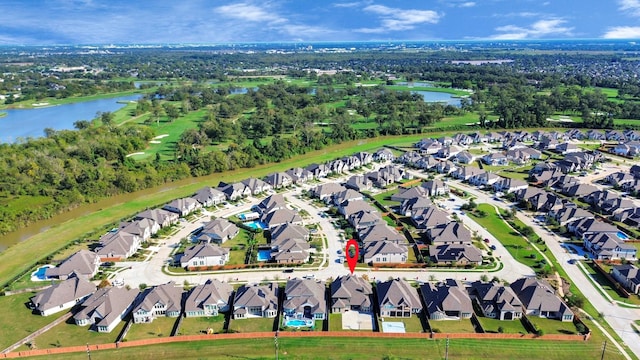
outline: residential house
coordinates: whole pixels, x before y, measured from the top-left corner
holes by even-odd
[[[277,283],[271,282],[263,285],[255,284],[249,284],[243,285],[236,291],[233,303],[233,319],[260,318],[272,318],[276,317],[279,310],[278,305],[279,288]]]
[[[146,219],[152,220],[160,226],[160,228],[164,228],[172,225],[178,222],[179,218],[178,214],[162,209],[151,209],[142,212],[136,215],[135,220]]]
[[[310,190],[313,197],[317,198],[326,203],[329,203],[332,199],[334,194],[343,191],[347,189],[343,185],[336,183],[328,183],[320,185]]]
[[[286,201],[283,195],[279,194],[274,194],[262,200],[259,204],[252,207],[252,210],[262,215],[268,214],[277,210],[286,209]]]
[[[451,174],[454,178],[462,180],[467,181],[473,177],[485,172],[485,171],[473,166],[465,166],[459,168]]]
[[[177,214],[181,217],[188,215],[196,211],[203,206],[196,200],[192,198],[180,198],[174,200],[167,204],[163,206],[163,209],[169,211],[173,212]]]
[[[377,225],[385,223],[378,211],[359,211],[350,215],[347,220],[356,230],[367,228]]]
[[[286,171],[284,172],[287,174],[291,177],[293,185],[294,184],[300,185],[310,181],[313,180],[313,174],[309,171],[305,169],[299,168],[293,168]]]
[[[303,226],[292,224],[285,224],[277,226],[270,230],[270,245],[271,249],[270,258],[274,262],[283,264],[306,263],[309,259],[310,246],[308,242],[310,235],[309,231]]]
[[[400,279],[394,279],[378,283],[376,287],[377,298],[381,317],[403,317],[407,318],[422,311],[422,304],[418,295],[417,290],[404,280]]]
[[[438,153],[443,146],[443,144],[434,139],[423,139],[423,140],[415,146],[419,148],[419,149],[422,154],[434,154]]]
[[[493,166],[504,166],[509,165],[509,161],[506,155],[502,153],[498,152],[494,152],[496,153],[491,153],[486,155],[482,157],[482,160],[485,164]]]
[[[461,151],[453,156],[452,160],[454,163],[461,164],[470,164],[475,160],[475,156],[469,152],[467,151]]]
[[[452,174],[458,170],[458,168],[454,162],[448,160],[446,161],[441,161],[436,165],[435,169],[438,173],[447,175]]]
[[[577,197],[579,198],[592,193],[599,189],[595,186],[590,184],[578,183],[570,183],[562,188],[560,191],[561,194],[571,197]]]
[[[288,187],[293,184],[293,179],[290,175],[285,172],[277,172],[269,174],[265,177],[265,182],[270,185],[274,189],[280,189]]]
[[[468,179],[469,184],[471,184],[477,186],[491,186],[495,183],[500,180],[499,176],[493,173],[487,172],[482,172],[480,173],[475,175]]]
[[[76,325],[83,326],[89,325],[91,330],[103,333],[110,333],[121,321],[125,319],[134,305],[136,299],[140,292],[138,289],[130,289],[114,287],[105,287],[98,290],[83,301],[78,311],[73,316]]]
[[[73,276],[61,282],[54,284],[50,287],[39,292],[34,296],[30,298],[30,308],[34,310],[44,317],[58,312],[66,310],[81,302],[92,294],[96,290],[96,286],[83,276]]]
[[[629,173],[625,172],[616,172],[609,175],[605,178],[606,182],[613,186],[622,186],[627,183],[632,183],[635,181],[635,177]]]
[[[469,319],[473,313],[473,309],[472,302],[462,283],[456,280],[448,279],[443,282],[435,284],[429,282],[421,285],[420,290],[430,320],[456,320]]]
[[[543,318],[557,319],[563,321],[573,321],[574,315],[570,309],[559,297],[555,295],[553,288],[547,282],[531,277],[527,278],[521,278],[517,280],[510,285],[511,288],[521,301],[527,316],[537,316]]]
[[[452,145],[448,145],[443,147],[434,155],[437,157],[446,159],[447,158],[454,156],[458,154],[463,150],[458,147],[459,146]]]
[[[308,171],[313,175],[313,179],[317,179],[324,178],[330,173],[330,169],[324,164],[312,164],[304,168]]]
[[[370,242],[365,243],[363,251],[363,262],[367,264],[386,263],[405,263],[408,258],[408,247],[404,244],[382,240],[375,240]]]
[[[363,166],[368,165],[374,161],[374,157],[371,153],[365,152],[357,152],[357,153],[353,155],[358,159],[362,167]]]
[[[268,191],[274,190],[272,186],[266,182],[260,179],[254,178],[249,178],[241,181],[241,183],[245,185],[249,190],[252,196],[258,195]]]
[[[375,207],[372,206],[369,202],[363,201],[352,201],[350,202],[346,202],[346,205],[342,205],[338,207],[338,212],[344,216],[347,220],[352,215],[361,211],[366,211],[370,212],[377,211]]]
[[[555,151],[562,154],[567,154],[572,153],[579,152],[582,150],[574,143],[565,142],[557,145],[556,144]]]
[[[524,311],[522,303],[511,287],[505,286],[497,282],[485,283],[478,281],[471,283],[470,293],[472,300],[475,301],[485,317],[501,320],[516,320],[521,318]]]
[[[181,267],[189,269],[197,269],[203,267],[220,266],[227,263],[229,259],[229,249],[208,243],[203,243],[186,248],[183,255],[179,259]]]
[[[364,198],[362,194],[352,189],[347,189],[340,192],[333,194],[333,204],[336,206],[345,206],[349,202],[358,201],[362,201]]]
[[[269,229],[271,229],[279,225],[282,225],[288,223],[302,225],[303,221],[300,215],[295,211],[291,210],[287,208],[275,210],[269,213],[263,214],[261,217],[261,221],[266,224]]]
[[[329,174],[342,174],[348,171],[349,170],[347,166],[342,159],[336,159],[327,163],[327,167],[329,170]]]
[[[100,238],[98,247],[95,249],[101,261],[120,261],[130,257],[141,247],[141,237],[121,231],[116,231],[114,232],[110,232],[104,235]]]
[[[435,170],[436,167],[440,162],[441,161],[432,156],[428,155],[423,157],[414,164],[414,168],[415,167],[419,169],[430,170]]]
[[[217,189],[207,186],[197,191],[192,197],[194,199],[200,203],[204,207],[210,207],[216,205],[221,204],[226,198],[225,194],[221,191]]]
[[[188,292],[184,305],[185,317],[195,317],[216,316],[222,312],[226,312],[230,310],[230,305],[233,288],[230,284],[222,282],[216,279],[209,279],[203,284],[198,285]]]
[[[129,222],[121,222],[120,224],[119,231],[135,235],[139,237],[143,243],[150,239],[151,235],[155,234],[161,228],[154,221],[147,219],[142,219],[140,220],[136,220]]]
[[[99,257],[96,253],[86,250],[81,250],[76,252],[55,267],[46,269],[45,276],[48,279],[54,279],[65,280],[75,275],[74,274],[79,275],[89,279],[96,275],[99,269],[101,262]]]
[[[599,130],[597,130],[591,129],[587,131],[585,135],[589,140],[605,140],[605,137],[603,133]]]
[[[422,229],[426,230],[434,228],[440,226],[444,226],[452,221],[448,218],[448,213],[439,209],[436,205],[432,205],[427,207],[418,209],[414,208],[410,214],[412,222],[413,222],[417,229]]]
[[[448,195],[449,191],[449,187],[446,183],[439,179],[429,180],[421,184],[421,187],[427,190],[427,196],[441,196]]]
[[[151,323],[155,318],[164,316],[169,317],[179,317],[182,311],[182,294],[183,296],[182,286],[177,286],[173,281],[168,283],[145,289],[139,298],[139,300],[132,310],[133,322],[137,324],[142,323]]]
[[[231,201],[235,201],[240,199],[251,195],[251,189],[247,187],[244,183],[235,183],[229,184],[221,183],[218,188],[218,190],[224,193],[226,197],[226,199]]]
[[[471,233],[462,223],[456,222],[449,222],[449,223],[437,226],[427,230],[427,235],[430,240],[432,245],[451,244],[471,244]]]
[[[391,195],[390,200],[395,201],[402,202],[409,199],[413,199],[418,197],[422,197],[426,198],[430,196],[428,190],[424,187],[420,186],[416,186],[408,188],[403,187],[399,185],[397,193]]]
[[[600,234],[601,233],[609,233],[615,235],[619,231],[617,227],[607,223],[603,221],[599,221],[592,217],[587,217],[572,221],[567,224],[567,228],[569,232],[573,233],[582,239],[584,239],[584,236],[594,233]]]
[[[438,245],[429,245],[429,253],[432,261],[440,265],[481,265],[483,260],[482,253],[479,249],[472,245],[468,244],[438,244]]]
[[[362,165],[360,158],[354,155],[350,155],[352,156],[346,156],[340,159],[343,162],[344,166],[344,171],[351,171],[360,168]]]
[[[418,196],[412,198],[408,199],[402,201],[400,207],[395,211],[399,214],[406,216],[412,216],[413,214],[417,214],[430,207],[434,204],[428,197]]]
[[[406,238],[400,233],[396,230],[392,228],[385,223],[380,224],[362,229],[358,231],[358,237],[361,243],[365,244],[369,242],[378,241],[382,240],[395,243],[397,244],[406,243]]]
[[[640,294],[640,273],[639,269],[635,265],[629,264],[625,264],[621,265],[613,266],[611,273],[612,277],[617,281],[629,291],[634,294]]]
[[[565,225],[570,222],[584,218],[592,218],[593,214],[588,211],[576,206],[565,206],[558,210],[549,212],[548,215],[555,219],[560,225]]]
[[[309,279],[289,279],[285,287],[285,295],[283,303],[283,313],[285,317],[302,319],[317,320],[323,320],[327,318],[327,312],[325,296],[326,289],[324,282],[319,282]]]
[[[196,241],[201,242],[221,244],[237,236],[239,232],[239,228],[235,224],[224,218],[219,218],[205,223],[202,229],[198,234]]]
[[[394,155],[389,149],[385,148],[382,148],[378,150],[373,154],[373,160],[381,162],[386,161],[392,161],[396,160]]]
[[[516,192],[520,190],[525,190],[528,186],[527,182],[523,180],[510,178],[500,178],[499,180],[493,183],[493,189],[497,192],[509,193]]]
[[[372,302],[373,296],[373,292],[371,284],[363,278],[356,275],[343,275],[336,278],[330,285],[331,309],[331,313],[343,313],[347,311],[356,311],[365,313],[369,313],[373,311],[373,306]]]
[[[594,259],[601,260],[623,259],[632,260],[636,259],[636,255],[637,251],[635,247],[631,245],[626,245],[623,240],[619,238],[617,234],[609,233],[602,233],[592,232],[583,236],[583,240],[585,248],[591,254]]]
[[[370,190],[373,185],[372,181],[368,178],[362,175],[353,175],[343,184],[346,188],[355,190],[356,191],[361,191]]]

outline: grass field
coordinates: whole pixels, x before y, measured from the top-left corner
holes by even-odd
[[[389,317],[379,318],[378,327],[382,332],[382,328],[383,330],[381,319],[387,322],[401,322],[404,324],[406,333],[421,333],[425,331],[423,326],[423,322],[419,315],[414,314],[409,318],[399,318]]]
[[[533,254],[537,256],[537,251],[531,247],[523,237],[519,235],[507,224],[498,216],[494,207],[488,204],[479,204],[478,209],[486,212],[488,216],[481,218],[471,213],[467,214],[472,217],[476,222],[486,229],[499,240],[516,260],[530,267],[535,267],[537,260],[530,257]]]
[[[0,297],[0,309],[3,309],[2,316],[0,319],[0,350],[5,348],[20,340],[55,320],[66,313],[66,310],[46,317],[38,315],[32,314],[31,310],[25,305],[35,293],[28,292],[26,293]]]
[[[355,359],[445,359],[445,340],[360,338],[356,339],[348,338],[289,338],[279,337],[278,342],[280,359],[334,359],[338,360]],[[448,358],[452,360],[475,359],[537,359],[560,360],[570,358],[578,358],[582,360],[592,360],[601,359],[602,343],[584,342],[585,343],[528,340],[489,340],[449,339]],[[271,337],[262,339],[218,340],[168,344],[138,348],[125,348],[114,350],[90,352],[92,360],[113,359],[154,360],[158,359],[169,360],[175,359],[180,360],[202,358],[225,359],[273,359],[275,355],[274,341]],[[86,352],[72,354],[50,355],[46,359],[81,360],[87,359]],[[624,359],[612,349],[606,353],[606,360]]]
[[[108,333],[99,333],[95,331],[90,331],[88,326],[76,326],[72,317],[65,322],[58,325],[36,338],[34,342],[38,349],[72,346],[76,346],[90,344],[100,344],[114,342],[124,327],[126,322],[120,322],[112,332]]]
[[[221,314],[217,316],[201,317],[187,317],[183,319],[178,332],[181,335],[197,335],[206,333],[207,329],[210,328],[212,329],[213,333],[219,333],[223,332],[225,323],[225,314]]]
[[[450,333],[475,333],[475,330],[470,320],[468,319],[464,319],[460,320],[446,320],[436,321],[430,320],[429,323],[431,327],[433,332]]]
[[[133,324],[125,337],[128,341],[134,340],[147,339],[157,337],[165,337],[170,335],[177,318],[169,317],[158,317],[150,323],[137,324]]]
[[[230,331],[243,333],[250,332],[270,332],[274,330],[274,326],[275,318],[250,318],[248,319],[241,319],[237,320],[233,319],[230,321],[229,328]]]
[[[529,321],[534,324],[537,329],[543,330],[545,334],[552,334],[556,333],[565,334],[576,334],[578,333],[575,326],[572,322],[563,322],[558,320],[542,318],[534,316],[528,316]]]
[[[620,295],[615,289],[615,285],[610,282],[607,278],[596,270],[588,263],[583,263],[585,269],[588,273],[592,280],[601,286],[604,291],[613,299],[619,301],[637,305],[640,305],[640,298],[636,295],[632,294],[629,298],[625,298]]]
[[[478,316],[478,319],[486,333],[499,333],[498,329],[502,326],[503,333],[514,334],[521,333],[526,334],[527,332],[520,320],[507,321],[503,321],[496,319],[487,318],[487,317]]]

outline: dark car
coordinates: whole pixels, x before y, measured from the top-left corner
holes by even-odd
[[[294,272],[294,269],[293,268],[289,268],[282,271],[285,273],[290,273]]]
[[[490,248],[492,250],[496,250],[496,246],[495,245],[491,245]]]
[[[489,243],[491,241],[487,238],[485,238],[484,241],[485,243]]]

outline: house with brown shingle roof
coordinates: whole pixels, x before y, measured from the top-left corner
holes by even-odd
[[[395,279],[384,282],[377,283],[376,290],[381,317],[410,317],[414,314],[419,314],[422,310],[422,305],[417,290],[409,285],[409,283],[401,279]]]
[[[205,223],[196,240],[199,242],[205,242],[207,243],[212,242],[217,244],[221,244],[237,236],[239,232],[239,228],[235,224],[224,218],[219,218]]]
[[[285,297],[283,303],[283,314],[287,317],[304,319],[323,320],[327,318],[327,312],[325,296],[326,288],[324,282],[319,282],[309,279],[289,279],[285,287]]]
[[[178,222],[179,218],[178,214],[161,209],[151,209],[142,212],[136,215],[135,220],[144,219],[149,219],[154,221],[162,228],[170,226]]]
[[[185,317],[193,317],[216,316],[221,312],[225,312],[230,310],[230,305],[233,288],[230,284],[222,282],[216,279],[209,279],[204,283],[192,288],[187,295],[184,305]]]
[[[170,317],[179,317],[182,311],[182,296],[183,294],[182,287],[177,287],[173,281],[168,283],[148,288],[140,295],[139,300],[132,310],[133,318],[133,323],[151,323],[155,318],[163,316]]]
[[[97,274],[101,262],[99,257],[96,253],[86,250],[80,250],[69,257],[57,266],[54,268],[46,268],[45,275],[47,279],[56,279],[65,280],[75,274],[83,276],[90,279]]]
[[[185,216],[194,212],[203,207],[198,201],[192,198],[180,198],[174,200],[163,206],[163,209],[169,211],[173,212],[177,214],[181,217]]]
[[[433,245],[448,244],[471,244],[471,233],[462,223],[456,222],[449,222],[449,223],[437,226],[427,230],[427,235]]]
[[[41,315],[46,316],[65,310],[69,309],[91,295],[96,289],[95,285],[82,276],[74,276],[65,280],[39,292],[30,299],[30,307]]]
[[[437,245],[429,245],[429,252],[430,256],[435,263],[440,264],[476,265],[480,265],[483,259],[481,251],[473,245],[467,244],[441,244]]]
[[[263,285],[256,284],[244,285],[236,291],[233,304],[234,309],[233,314],[233,319],[262,318],[275,318],[279,310],[278,305],[279,286],[275,283],[268,283]]]
[[[429,282],[424,284],[420,287],[420,293],[424,301],[430,320],[456,320],[467,319],[471,317],[473,313],[473,308],[471,300],[463,285],[458,280],[448,279],[443,282],[435,284]]]
[[[530,277],[532,278],[522,278],[517,280],[510,285],[511,288],[520,300],[528,316],[537,316],[542,318],[557,319],[563,321],[573,321],[574,315],[568,306],[556,295],[552,287],[547,282]]]
[[[330,290],[331,294],[331,313],[343,313],[347,311],[355,311],[368,313],[373,311],[372,301],[373,293],[371,284],[363,278],[356,275],[344,275],[336,278],[331,284]]]
[[[106,287],[100,289],[83,301],[78,312],[73,317],[76,325],[85,326],[89,325],[91,330],[104,333],[109,333],[126,317],[134,305],[136,299],[140,292],[138,289],[130,289],[114,287]]]
[[[473,300],[482,311],[484,316],[488,318],[492,318],[502,320],[516,320],[521,318],[524,311],[522,303],[511,288],[496,282],[486,283],[477,281],[472,283],[469,291]]]
[[[205,187],[199,190],[191,197],[200,203],[204,207],[208,207],[216,205],[222,203],[226,198],[225,194],[219,190],[211,187]]]

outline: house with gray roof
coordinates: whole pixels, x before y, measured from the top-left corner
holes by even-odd
[[[414,314],[419,314],[422,310],[422,305],[417,290],[404,280],[400,279],[394,279],[378,283],[376,287],[377,298],[381,317],[410,317]]]
[[[501,178],[492,184],[494,190],[498,192],[510,193],[525,189],[528,187],[528,183],[524,180],[508,178]]]
[[[293,184],[301,185],[310,181],[313,180],[313,174],[309,171],[305,169],[301,168],[293,168],[286,171],[284,172],[287,174],[291,177]]]
[[[288,279],[285,289],[285,294],[283,304],[283,313],[285,317],[312,320],[325,320],[327,317],[327,309],[325,297],[326,288],[324,282],[319,282],[309,279],[296,279]]]
[[[255,284],[247,284],[242,286],[236,291],[233,303],[233,319],[260,318],[275,318],[279,310],[278,305],[279,288],[277,284],[272,282],[263,285]]]
[[[435,284],[429,282],[420,286],[420,293],[423,299],[430,320],[456,320],[467,319],[471,317],[473,313],[473,308],[471,300],[462,283],[456,280],[448,279],[443,282]]]
[[[160,229],[159,225],[158,225],[153,221],[149,219],[141,219],[128,222],[121,222],[119,227],[119,231],[131,234],[136,235],[141,238],[142,241],[145,242],[154,234]]]
[[[245,185],[249,190],[252,195],[258,195],[268,191],[273,190],[272,186],[266,182],[260,179],[254,178],[249,178],[241,181],[241,183]]]
[[[222,203],[226,198],[225,194],[221,191],[217,189],[208,186],[198,190],[192,197],[194,199],[200,203],[204,207],[210,207]]]
[[[308,241],[310,236],[309,230],[304,226],[288,223],[286,224],[280,225],[270,229],[270,237],[272,242],[284,239],[293,238]]]
[[[385,148],[382,148],[378,150],[373,154],[373,160],[376,161],[382,162],[383,161],[392,161],[396,160],[394,155],[389,149]]]
[[[184,252],[179,259],[181,267],[189,269],[197,269],[202,267],[219,266],[226,264],[229,259],[229,249],[208,243],[203,243],[186,248]]]
[[[594,217],[592,213],[579,207],[575,206],[565,206],[558,210],[549,212],[548,215],[554,218],[561,225],[565,225],[570,222],[584,218],[589,218]]]
[[[313,176],[314,180],[315,179],[325,178],[330,172],[330,169],[324,164],[310,164],[312,165],[308,165],[305,169],[310,172]]]
[[[397,243],[397,244],[406,242],[405,236],[385,223],[383,223],[370,227],[364,228],[358,231],[358,237],[361,243],[365,243],[375,241],[380,241],[382,240]]]
[[[527,278],[521,278],[512,283],[510,287],[518,297],[522,304],[527,316],[537,316],[543,318],[555,319],[568,322],[573,321],[574,315],[570,309],[555,293],[552,287],[545,281],[531,277]]]
[[[140,292],[138,289],[130,289],[114,287],[105,287],[98,290],[83,301],[78,312],[73,315],[76,325],[83,326],[89,325],[91,330],[103,333],[109,333],[127,316],[134,305],[136,299]]]
[[[468,244],[438,244],[438,245],[429,245],[429,253],[432,260],[439,265],[447,265],[451,264],[462,265],[481,265],[483,260],[482,253],[479,249],[472,245]]]
[[[310,234],[306,228],[300,225],[290,224],[285,224],[276,227],[270,230],[270,248],[271,246],[270,260],[275,262],[284,264],[305,263],[309,260],[311,247],[308,242]]]
[[[190,290],[186,297],[184,304],[185,317],[195,317],[216,316],[222,312],[226,312],[230,310],[230,305],[233,288],[230,284],[222,282],[216,279],[208,279],[205,283],[197,286]]]
[[[349,189],[352,189],[356,191],[370,190],[373,185],[372,181],[368,178],[362,175],[352,175],[344,184],[344,186]]]
[[[374,158],[372,154],[368,152],[358,152],[352,156],[356,157],[359,161],[362,166],[367,165],[373,162]]]
[[[445,225],[452,221],[448,218],[448,213],[442,210],[434,205],[433,205],[420,209],[415,209],[411,214],[411,219],[414,224],[416,228],[426,230],[434,228],[438,226]]]
[[[449,244],[471,244],[471,233],[462,223],[456,222],[449,222],[449,223],[440,225],[427,230],[427,235],[432,245]]]
[[[362,201],[364,198],[362,194],[352,189],[347,189],[333,194],[333,204],[337,206],[344,206],[347,202],[358,201]]]
[[[253,206],[252,210],[257,212],[262,215],[267,214],[274,211],[286,208],[286,200],[282,194],[273,194],[264,199],[258,204]]]
[[[410,199],[418,197],[429,197],[429,193],[427,189],[421,186],[416,186],[408,188],[403,188],[405,187],[399,186],[397,192],[390,197],[391,201],[397,201],[401,202]]]
[[[414,167],[425,170],[435,170],[435,168],[440,162],[440,160],[430,155],[426,155],[428,156],[424,156],[414,164]]]
[[[287,208],[283,208],[266,213],[261,216],[261,221],[267,225],[268,229],[271,229],[277,226],[289,223],[300,225],[302,225],[303,221],[300,215],[295,211]]]
[[[459,168],[455,171],[452,174],[453,177],[460,180],[467,181],[473,177],[485,172],[485,171],[473,166],[464,166]]]
[[[225,194],[227,200],[234,201],[251,195],[251,189],[249,188],[243,183],[237,182],[239,183],[233,183],[229,184],[221,183],[217,189]]]
[[[158,224],[160,228],[164,228],[172,225],[178,222],[179,218],[178,214],[161,209],[150,209],[142,212],[136,215],[135,220],[148,219],[152,220]]]
[[[96,286],[83,276],[75,276],[67,279],[41,291],[34,296],[30,298],[30,308],[34,310],[44,317],[58,312],[66,310],[81,302],[92,294],[96,290]]]
[[[524,311],[523,305],[511,287],[505,286],[497,282],[485,283],[478,281],[472,283],[469,292],[473,301],[478,305],[485,317],[501,320],[516,320],[521,318]]]
[[[138,301],[132,310],[133,322],[137,324],[142,323],[151,323],[155,318],[164,316],[169,317],[178,317],[182,312],[182,299],[183,293],[182,286],[177,286],[173,281],[168,283],[145,289],[140,296]]]
[[[347,189],[343,185],[336,183],[325,183],[327,184],[322,184],[310,190],[313,197],[317,198],[326,203],[329,203],[332,199],[334,194],[338,193]]]
[[[97,274],[101,262],[99,256],[95,253],[88,250],[80,250],[73,254],[55,267],[46,269],[45,273],[46,279],[55,279],[66,280],[74,274],[80,275],[90,279]]]
[[[365,211],[363,210],[350,215],[347,220],[353,227],[357,230],[370,227],[384,223],[384,221],[378,211]]]
[[[594,259],[600,260],[623,259],[632,260],[636,259],[637,250],[634,246],[625,244],[623,240],[615,233],[605,233],[591,232],[583,235],[583,242],[586,250],[591,254]]]
[[[464,150],[459,152],[452,157],[452,162],[459,164],[469,164],[475,161],[475,156],[468,151]]]
[[[373,292],[371,284],[363,278],[356,275],[343,275],[336,278],[330,285],[331,301],[331,313],[343,313],[347,311],[356,311],[365,313],[369,313],[373,311]]]
[[[420,188],[421,187],[425,189],[427,193],[427,195],[432,197],[437,196],[443,196],[449,194],[449,188],[447,184],[443,181],[439,179],[435,179],[433,180],[429,180],[421,184]]]
[[[406,216],[412,216],[419,213],[428,208],[434,206],[433,202],[427,197],[418,196],[416,197],[404,200],[401,203],[399,209],[396,210],[397,213]]]
[[[265,182],[270,185],[274,189],[280,189],[288,187],[293,184],[293,180],[291,176],[285,172],[277,172],[269,174],[265,177]]]
[[[237,236],[239,232],[239,228],[235,224],[224,218],[218,218],[204,224],[202,230],[198,234],[196,240],[201,243],[212,243],[221,244]]]
[[[632,264],[623,264],[621,265],[617,265],[612,267],[611,273],[612,277],[617,281],[625,288],[629,291],[634,294],[640,294],[640,273],[639,268]]]
[[[498,181],[499,181],[501,177],[493,173],[487,172],[484,172],[477,174],[468,179],[468,182],[473,185],[480,186],[491,186]]]
[[[368,242],[364,244],[363,255],[363,262],[367,264],[374,263],[405,263],[408,258],[408,247],[402,243],[398,243],[382,240],[373,240],[375,241]]]
[[[619,231],[617,227],[606,222],[597,220],[593,217],[587,217],[575,220],[568,223],[567,226],[568,231],[573,233],[582,239],[586,235],[593,233],[609,233],[615,235]]]
[[[163,209],[169,211],[173,212],[177,214],[181,217],[188,215],[202,208],[202,205],[196,200],[192,198],[180,198],[174,200],[163,206]]]
[[[615,186],[621,186],[626,183],[630,183],[634,182],[635,178],[634,176],[629,173],[625,172],[616,172],[607,176],[605,179],[610,185]]]
[[[377,211],[377,209],[370,203],[366,201],[352,201],[344,203],[347,205],[342,205],[338,206],[338,212],[348,219],[352,215],[361,211]]]
[[[495,152],[486,155],[482,157],[482,160],[485,164],[493,166],[504,166],[509,165],[509,160],[506,155],[500,152]]]
[[[139,236],[121,231],[116,231],[114,232],[110,232],[104,235],[100,238],[98,247],[96,249],[98,255],[101,261],[120,261],[129,257],[136,253],[136,251],[140,248],[142,240]]]

